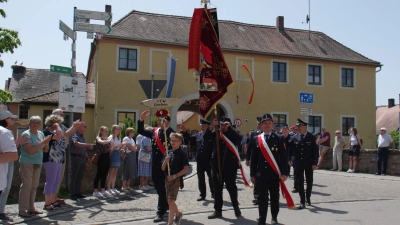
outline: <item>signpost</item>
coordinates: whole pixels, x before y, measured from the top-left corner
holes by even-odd
[[[50,72],[54,72],[66,74],[71,74],[71,68],[67,67],[65,67],[54,65],[50,65]]]
[[[91,19],[100,20],[111,21],[112,19],[112,13],[106,12],[86,11],[88,10],[76,10],[76,17],[80,18],[84,18]]]
[[[299,95],[299,102],[302,103],[309,104],[313,104],[314,102],[314,94],[312,93],[300,92]]]
[[[106,34],[110,33],[112,29],[111,26],[103,25],[93,24],[79,23],[75,23],[75,29],[78,31],[93,32]]]
[[[60,20],[59,23],[59,29],[65,33],[63,34],[65,34],[71,38],[71,39],[75,40],[76,38],[74,34],[74,31],[68,26]]]

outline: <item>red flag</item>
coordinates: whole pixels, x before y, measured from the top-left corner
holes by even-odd
[[[206,118],[215,104],[224,96],[227,91],[227,87],[233,82],[230,72],[224,59],[217,35],[215,31],[210,17],[209,10],[202,8],[198,9],[195,9],[192,20],[189,41],[189,69],[195,69],[200,68],[199,104],[200,112],[203,117]],[[200,63],[196,65],[195,60],[197,56],[198,56],[200,52]],[[200,26],[200,39],[198,39],[199,31]],[[199,18],[201,12],[202,14],[201,21]]]

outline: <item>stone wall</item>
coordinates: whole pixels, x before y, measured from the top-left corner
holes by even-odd
[[[376,170],[377,150],[375,149],[366,149],[368,150],[363,150],[358,158],[356,169],[356,172],[362,173],[366,173],[375,174]],[[392,150],[389,150],[388,164],[387,175],[400,175],[400,151],[393,152]],[[322,164],[322,169],[330,169],[333,167],[332,160],[332,149],[329,149],[325,155],[324,160]],[[349,158],[348,151],[344,149],[342,156],[342,164],[343,170],[347,171],[349,168]]]

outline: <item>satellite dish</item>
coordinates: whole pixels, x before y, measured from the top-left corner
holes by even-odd
[[[310,19],[308,15],[306,17],[306,23],[309,23]]]

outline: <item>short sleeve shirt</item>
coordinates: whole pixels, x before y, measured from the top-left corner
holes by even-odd
[[[84,138],[83,133],[81,133],[78,131],[71,137],[70,138],[70,150],[72,154],[82,155],[82,156],[86,154],[87,150],[87,147],[79,147],[74,145],[74,143],[78,142],[81,143],[86,143],[85,139]]]
[[[15,143],[14,137],[11,131],[1,126],[0,127],[0,158],[2,154],[10,152],[17,152],[17,149]],[[0,163],[0,190],[4,190],[7,184],[8,163],[9,162],[3,162],[5,163]]]
[[[123,142],[125,142],[129,143],[133,146],[136,146],[136,144],[134,140],[133,139],[126,136],[125,138],[124,136]],[[130,153],[131,151],[127,146],[126,149],[126,153]]]
[[[176,151],[170,150],[168,152],[169,157],[170,155],[170,163],[169,161],[170,167],[170,174],[173,175],[179,173],[184,167],[185,166],[189,166],[188,158],[185,152],[182,151],[180,147],[179,149],[175,150]],[[168,172],[166,168],[165,173],[167,176],[168,174]],[[163,162],[165,159],[165,154],[164,157]]]
[[[319,144],[323,146],[329,147],[331,146],[330,143],[330,133],[328,132],[326,132],[321,135],[321,139],[326,138],[324,137],[328,137],[327,140],[322,143]]]
[[[152,146],[151,139],[145,136],[144,135],[141,141],[140,151],[142,152],[146,152],[147,153],[152,154],[152,151],[150,151],[150,152],[146,150],[146,146],[149,147],[151,147]]]
[[[98,154],[105,153],[109,152],[110,148],[110,143],[105,144],[103,145],[99,143],[96,141],[97,152]],[[100,137],[96,137],[99,138],[102,140],[106,140],[107,139],[103,139]]]
[[[51,140],[49,143],[50,150],[46,153],[44,151],[43,156],[43,162],[47,162],[62,163],[64,159],[65,151],[65,139],[63,138],[61,138],[57,140]],[[55,135],[57,133],[54,131],[50,131],[46,129],[43,132],[45,136],[51,135]]]
[[[393,140],[391,136],[386,133],[383,135],[379,135],[378,140],[378,147],[388,147]]]
[[[34,147],[38,145],[43,141],[45,137],[42,131],[36,131],[39,133],[35,134],[31,133],[30,130],[27,130],[22,133],[21,137],[29,137],[29,140],[26,142],[21,144],[21,155],[19,161],[22,164],[42,164],[43,160],[43,148],[39,149],[39,150],[32,154],[29,154],[25,148],[25,144],[31,144],[33,148]]]

